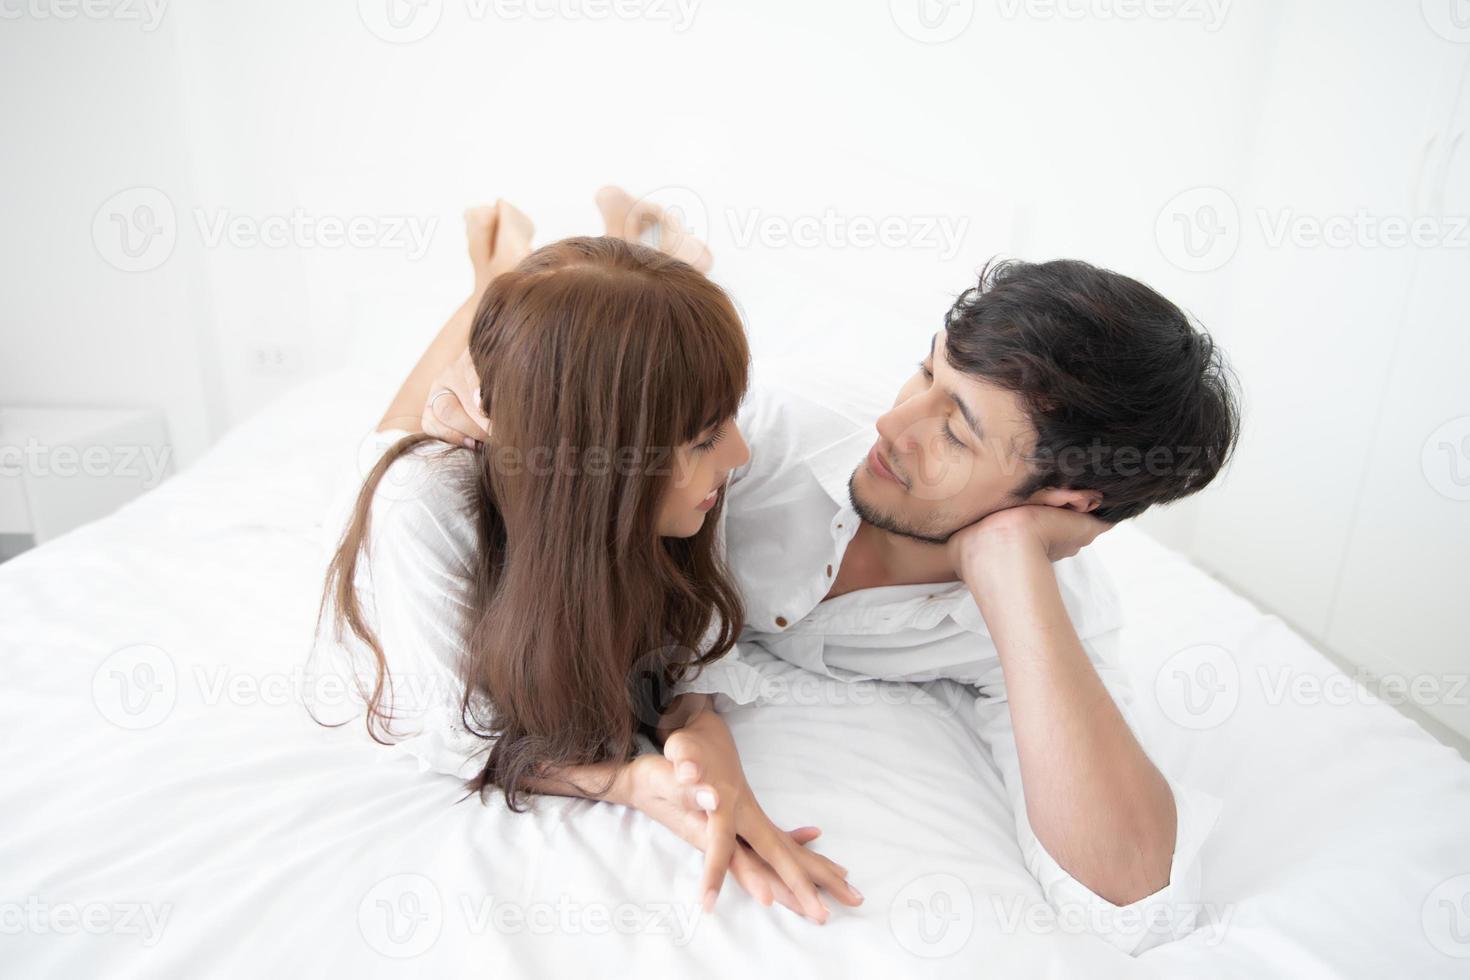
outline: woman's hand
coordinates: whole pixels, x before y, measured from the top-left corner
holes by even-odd
[[[468,443],[483,443],[487,440],[491,422],[481,411],[478,398],[480,382],[469,353],[466,348],[433,379],[428,402],[423,407],[421,425],[424,432],[443,441],[472,448]]]
[[[663,756],[644,755],[628,764],[626,771],[630,786],[626,798],[616,800],[637,809],[672,831],[688,844],[702,851],[707,851],[709,839],[709,816],[696,799],[697,794],[710,787],[680,780],[675,773],[675,765]],[[728,861],[728,869],[741,887],[767,908],[776,900],[799,915],[805,914],[803,908],[775,870],[745,844],[739,844]],[[787,833],[793,846],[799,848],[820,836],[821,832],[817,827],[801,827]]]
[[[766,906],[773,898],[820,924],[826,921],[829,911],[816,892],[819,885],[846,905],[855,906],[863,901],[862,895],[846,881],[847,870],[803,845],[819,834],[785,833],[774,824],[759,806],[746,780],[728,727],[713,709],[707,707],[666,739],[663,755],[674,767],[675,780],[705,813],[702,850],[707,854],[702,890],[704,908],[712,909],[728,867],[743,887]],[[751,874],[745,870],[749,859],[770,874]]]

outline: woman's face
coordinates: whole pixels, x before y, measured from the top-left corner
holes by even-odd
[[[693,441],[677,447],[674,452],[673,477],[665,489],[658,518],[658,535],[665,537],[691,537],[700,531],[709,511],[717,504],[732,470],[746,464],[750,458],[750,450],[732,417],[700,434]]]

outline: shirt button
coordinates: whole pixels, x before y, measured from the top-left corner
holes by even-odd
[[[831,577],[833,573],[833,569],[831,564],[826,565],[826,576]]]
[[[775,619],[775,625],[780,628],[785,628],[788,624],[788,620],[782,616],[777,616]]]

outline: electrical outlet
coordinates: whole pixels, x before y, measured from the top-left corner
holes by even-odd
[[[304,356],[301,347],[294,345],[262,342],[249,345],[246,349],[247,366],[251,373],[259,376],[274,377],[298,374],[302,370]]]

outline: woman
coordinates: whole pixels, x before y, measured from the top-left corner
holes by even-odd
[[[643,810],[707,853],[701,901],[711,909],[727,869],[764,905],[776,899],[820,923],[828,916],[816,885],[854,906],[862,900],[840,867],[802,846],[818,834],[814,827],[783,833],[759,810],[744,779],[729,731],[703,695],[686,694],[665,705],[660,694],[732,649],[741,623],[741,600],[720,559],[717,520],[727,474],[749,458],[733,418],[745,390],[749,356],[742,325],[725,293],[685,261],[619,237],[569,239],[530,253],[531,224],[503,203],[467,214],[477,293],[449,321],[404,384],[378,428],[393,443],[371,468],[328,572],[322,612],[337,636],[370,653],[374,667],[366,723],[374,739],[390,741],[401,712],[395,681],[419,680],[421,733],[408,741],[427,764],[464,775],[477,793],[498,786],[513,810],[535,792],[617,801]],[[431,381],[467,342],[471,367],[483,383],[478,407],[494,421],[487,441],[462,440],[463,449],[444,450],[416,424]],[[611,226],[627,199],[603,192],[598,199]],[[664,755],[639,755],[640,733],[666,739]],[[385,493],[384,475],[407,466],[412,490],[395,481]],[[689,250],[688,237],[669,232],[665,248]]]

